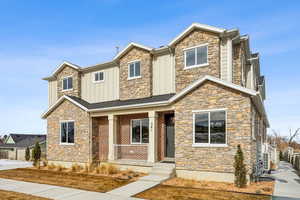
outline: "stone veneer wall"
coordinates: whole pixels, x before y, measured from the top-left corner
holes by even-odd
[[[251,171],[251,167],[250,160],[252,152],[251,141],[251,100],[247,95],[225,87],[212,82],[207,81],[199,88],[190,93],[182,99],[175,103],[175,152],[176,168],[179,170],[191,170],[232,173],[234,172],[233,165],[238,143],[240,144],[244,153],[245,163],[249,172]],[[228,147],[192,147],[193,141],[193,110],[198,110],[217,109],[220,108],[227,108],[227,141]]]
[[[244,44],[242,41],[241,43],[234,45],[233,50],[233,74],[232,72],[233,79],[233,83],[238,85],[242,85],[242,59],[246,60],[243,57],[245,56],[244,49]],[[245,61],[244,64],[246,64]]]
[[[89,162],[90,150],[89,119],[89,114],[77,106],[66,100],[62,104],[55,109],[47,118],[47,134],[48,132],[47,141],[47,159],[50,161],[78,162],[84,163],[85,162]],[[60,121],[64,120],[74,120],[75,124],[74,145],[60,145]]]
[[[66,66],[58,73],[57,78],[57,93],[58,98],[59,98],[64,95],[68,95],[72,96],[81,97],[81,76],[79,72],[73,68],[69,67],[70,66]],[[62,90],[62,82],[64,77],[68,77],[66,76],[72,76],[73,80],[73,89],[65,91]]]
[[[176,92],[180,91],[189,85],[200,77],[206,75],[211,75],[220,78],[220,40],[217,34],[196,30],[192,32],[178,43],[176,44],[175,48],[175,52],[176,86]],[[184,70],[184,49],[187,48],[203,44],[208,43],[208,61],[209,65],[207,66],[188,69]]]
[[[143,98],[148,97],[152,95],[152,58],[150,52],[147,51],[139,48],[134,47],[126,54],[120,59],[120,100],[132,99]],[[140,60],[141,62],[141,78],[134,79],[128,80],[128,63],[136,60]]]

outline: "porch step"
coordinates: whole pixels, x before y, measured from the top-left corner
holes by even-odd
[[[162,177],[163,179],[163,181],[173,177],[175,176],[175,164],[163,163],[155,163],[153,167],[152,166],[152,170],[149,175],[151,179],[151,176],[153,176],[153,178],[158,177]]]

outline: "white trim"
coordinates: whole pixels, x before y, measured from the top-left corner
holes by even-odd
[[[133,47],[136,47],[147,50],[147,51],[151,51],[153,48],[148,47],[143,45],[132,42],[130,43],[120,52],[113,58],[113,60],[117,60],[118,59],[123,55],[130,49]]]
[[[129,80],[141,78],[141,64],[141,60],[136,60],[128,62],[128,75],[127,80]],[[134,66],[134,74],[135,76],[136,67],[136,63],[140,62],[138,63],[140,63],[140,75],[138,76],[136,76],[130,77],[130,65],[133,64]]]
[[[61,82],[62,86],[62,92],[68,91],[72,91],[73,89],[73,76],[72,75],[68,76],[62,77],[62,84]],[[65,79],[70,79],[68,78],[72,78],[72,88],[64,89],[63,86],[64,88],[64,84],[63,84]],[[68,80],[67,82],[67,87],[68,85]]]
[[[209,66],[208,57],[208,45],[210,44],[206,43],[203,43],[205,44],[201,44],[196,46],[190,47],[183,49],[184,57],[184,70],[192,69],[193,68],[202,67]],[[207,53],[206,51],[207,55],[206,55],[207,57],[207,61],[206,63],[198,64],[197,63],[197,48],[199,48],[200,47],[206,47],[207,49]],[[192,50],[192,49],[196,49],[194,50],[195,54],[195,65],[187,66],[186,63],[186,55],[187,51]]]
[[[227,108],[220,108],[218,109],[200,110],[196,111],[192,111],[193,115],[193,124],[192,122],[193,128],[193,140],[192,147],[227,147],[228,145],[228,139],[227,118]],[[219,111],[224,111],[225,113],[225,143],[223,144],[212,144],[210,140],[211,140],[210,135],[210,118],[211,112],[221,112]],[[196,143],[195,140],[195,115],[198,114],[202,114],[200,113],[208,114],[208,123],[209,127],[208,128],[208,143]]]
[[[222,33],[226,31],[226,29],[220,28],[219,28],[212,26],[204,24],[196,23],[194,23],[191,25],[181,33],[169,43],[169,46],[173,46],[175,44],[184,37],[188,34],[195,29],[199,29],[208,31],[216,33]]]
[[[67,61],[64,61],[64,62],[60,64],[52,74],[51,77],[55,76],[62,68],[66,65],[76,70],[80,70],[81,68],[77,65],[74,64]],[[47,78],[49,78],[48,76]]]
[[[75,143],[75,120],[59,120],[59,127],[60,125],[59,132],[59,136],[60,134],[59,140],[59,144],[62,145],[74,145]],[[74,138],[74,142],[72,143],[65,142],[61,142],[61,127],[62,123],[70,123],[68,122],[73,122],[74,124],[74,132],[73,136]],[[66,137],[68,137],[67,135]]]
[[[149,144],[149,141],[148,142],[148,143],[143,143],[142,140],[142,134],[143,136],[142,129],[142,120],[147,119],[148,119],[148,123],[149,122],[149,118],[137,118],[137,119],[131,119],[130,122],[130,144],[133,145],[147,145]],[[138,120],[140,121],[140,142],[132,142],[132,122],[135,120],[137,121]],[[150,133],[150,124],[148,124],[149,127],[148,128]],[[149,140],[149,137],[148,139]]]
[[[124,147],[139,146],[148,146],[148,143],[135,143],[131,144],[115,144],[113,145],[118,147],[119,146]]]
[[[104,70],[99,70],[101,71],[96,71],[92,73],[93,77],[92,81],[93,79],[93,83],[101,83],[105,81],[105,75]],[[98,73],[103,73],[103,80],[100,80],[96,81],[95,78],[95,74],[97,74]]]

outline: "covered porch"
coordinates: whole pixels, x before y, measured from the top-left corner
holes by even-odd
[[[152,166],[154,163],[163,161],[174,162],[175,145],[174,142],[174,111],[170,110],[165,110],[163,111],[153,111],[130,113],[119,113],[100,116],[92,116],[92,160],[94,161],[107,162],[119,164],[141,166]]]

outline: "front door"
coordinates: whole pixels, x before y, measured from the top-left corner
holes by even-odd
[[[174,158],[175,147],[174,134],[174,114],[166,114],[165,117],[165,148],[165,157],[170,158]]]

